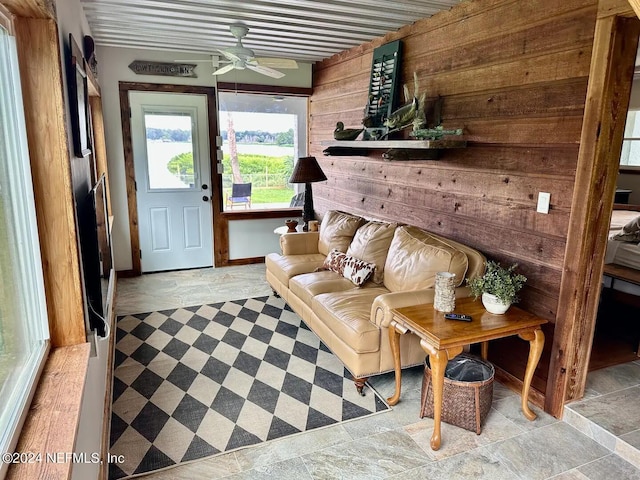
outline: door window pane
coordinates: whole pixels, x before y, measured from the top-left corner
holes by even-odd
[[[197,183],[197,165],[194,161],[195,129],[195,116],[190,113],[180,112],[176,113],[144,113],[144,120],[146,136],[147,159],[150,190],[185,189],[194,189]]]

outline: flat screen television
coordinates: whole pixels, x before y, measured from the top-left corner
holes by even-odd
[[[105,319],[108,315],[109,307],[108,303],[109,299],[108,290],[112,267],[112,256],[110,232],[108,223],[109,215],[105,187],[105,178],[104,173],[83,200],[78,202],[77,210],[84,282],[88,311],[89,327],[100,336],[106,336]]]

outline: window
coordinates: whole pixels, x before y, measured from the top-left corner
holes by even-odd
[[[196,132],[196,115],[195,108],[188,112],[184,107],[181,111],[171,112],[144,112],[144,121],[146,136],[146,156],[150,190],[195,189],[199,176],[198,167],[199,163],[194,161],[194,145],[197,145]],[[197,151],[195,157],[198,158]]]
[[[0,26],[0,369],[0,452],[9,452],[13,448],[47,351],[48,343],[47,319],[33,195],[19,80],[15,41],[4,28]],[[0,462],[0,479],[5,475],[6,464]]]
[[[620,158],[620,168],[640,169],[640,111],[632,111],[630,110],[627,115],[622,150]]]
[[[289,207],[300,186],[289,184],[288,180],[293,170],[294,163],[299,157],[306,156],[307,98],[266,94],[219,92],[219,122],[223,143],[223,204],[226,211],[245,209],[272,209]],[[236,187],[236,196],[233,195],[235,185],[241,184],[245,187]]]

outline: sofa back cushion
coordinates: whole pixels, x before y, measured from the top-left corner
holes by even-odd
[[[383,283],[383,273],[386,260],[389,249],[397,224],[391,224],[383,222],[369,221],[363,225],[357,230],[346,254],[376,265],[372,281],[379,285]]]
[[[456,285],[460,285],[464,280],[468,265],[467,254],[442,239],[417,228],[413,227],[402,226],[397,228],[390,246],[384,270],[384,286],[391,291],[407,291],[433,287],[435,282],[435,274],[443,270],[456,274]]]
[[[336,249],[341,252],[346,253],[348,247],[352,240],[357,229],[364,223],[364,219],[360,217],[337,211],[328,211],[323,218],[320,228],[318,247],[318,252],[327,256],[332,249]]]

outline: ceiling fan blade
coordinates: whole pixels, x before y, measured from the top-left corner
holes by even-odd
[[[298,65],[296,61],[292,59],[280,58],[262,57],[258,57],[253,59],[257,62],[258,65],[272,68],[287,69],[297,69]]]
[[[234,69],[234,65],[232,64],[228,64],[219,69],[212,73],[214,74],[211,75],[220,75],[228,72]]]
[[[231,52],[221,49],[217,49],[217,51],[218,51],[222,54],[228,59],[232,61],[243,61],[243,59]]]
[[[285,76],[285,74],[271,68],[259,65],[254,65],[247,63],[246,66],[249,69],[276,79],[281,78]]]

